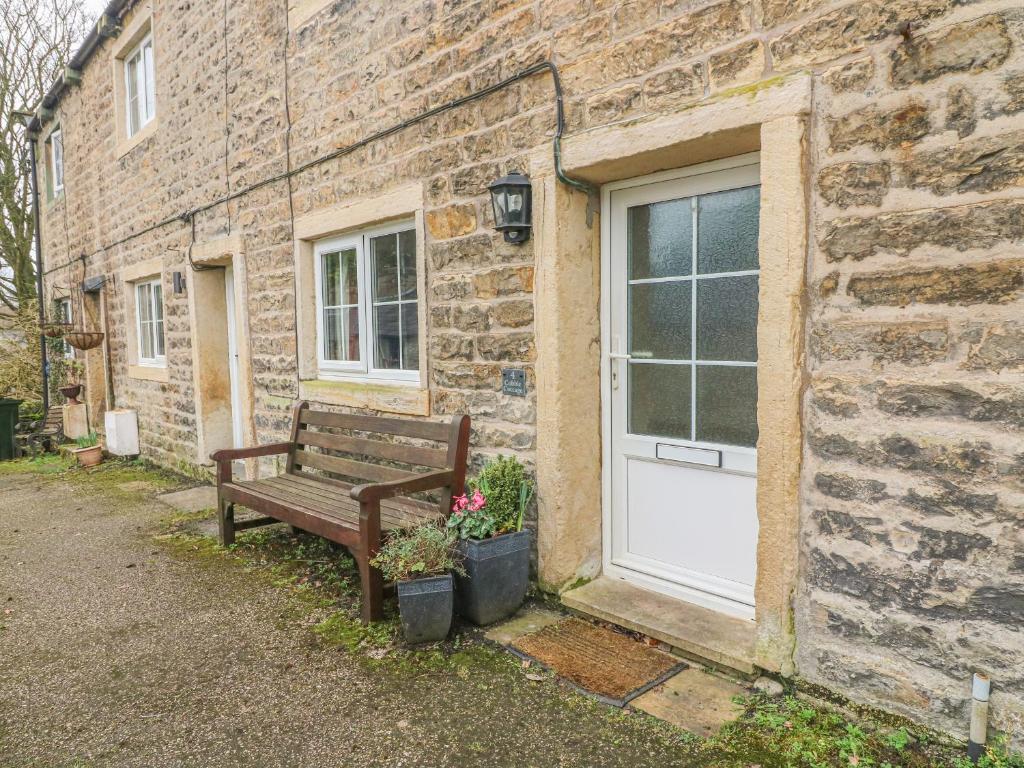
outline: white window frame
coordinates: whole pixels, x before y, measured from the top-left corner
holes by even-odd
[[[382,369],[373,367],[373,345],[375,337],[373,321],[373,304],[371,297],[370,239],[408,231],[417,232],[415,219],[406,219],[399,222],[317,241],[314,245],[314,270],[317,360],[319,378],[328,380],[367,381],[415,386],[420,384],[422,359],[414,369]],[[357,285],[359,309],[360,335],[359,343],[360,357],[359,361],[336,361],[325,358],[322,254],[355,248],[357,256]],[[415,301],[399,299],[395,302],[415,306],[417,321],[417,351],[422,356],[420,342],[424,329],[421,322],[421,275],[416,275],[417,296]],[[416,259],[417,271],[424,268],[417,252]],[[421,247],[417,237],[417,248]]]
[[[155,78],[155,71],[153,37],[151,33],[146,35],[123,59],[123,68],[125,95],[126,138],[132,138],[156,117]],[[129,74],[131,63],[138,58],[136,69],[137,88],[134,102],[139,104],[139,124],[133,128],[133,99],[131,81]]]
[[[64,188],[64,154],[61,128],[57,128],[50,135],[49,142],[50,146],[52,177],[52,192],[54,196],[60,194]]]
[[[163,308],[163,289],[161,277],[154,278],[139,280],[133,283],[135,310],[135,323],[138,361],[138,365],[148,367],[166,367],[166,339],[165,318]],[[144,328],[141,310],[141,289],[149,286],[150,316],[151,320],[147,321],[149,326],[148,330]],[[143,333],[149,334],[154,355],[150,357],[143,356]],[[164,354],[157,354],[157,336],[154,330],[157,324],[157,309],[159,309],[160,340],[164,350]],[[155,286],[159,288],[159,301],[155,300],[156,292],[151,289]]]

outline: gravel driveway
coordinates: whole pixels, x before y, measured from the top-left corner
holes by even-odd
[[[0,766],[475,766],[690,766],[684,736],[643,715],[616,712],[547,682],[532,682],[503,652],[477,649],[464,662],[411,671],[407,665],[371,666],[354,654],[321,644],[292,594],[222,557],[184,558],[156,540],[169,510],[152,498],[158,487],[149,473],[128,469],[90,475],[78,470],[45,474],[25,464],[7,466],[0,475]]]

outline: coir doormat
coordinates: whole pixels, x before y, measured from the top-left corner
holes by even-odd
[[[646,645],[618,632],[575,618],[569,618],[513,640],[512,650],[522,657],[537,661],[589,694],[608,704],[620,707],[688,666],[669,654]]]

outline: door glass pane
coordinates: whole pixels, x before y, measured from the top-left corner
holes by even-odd
[[[395,304],[378,305],[374,309],[374,328],[375,340],[374,367],[382,369],[397,369],[401,367],[400,355],[399,306]]]
[[[629,263],[629,279],[637,279],[689,275],[692,270],[692,211],[690,198],[680,199],[629,208],[627,216],[627,244]]]
[[[758,269],[759,200],[760,192],[759,185],[700,196],[699,201],[698,224],[698,274]]]
[[[416,242],[414,230],[407,230],[398,234],[400,259],[400,268],[401,274],[400,278],[401,298],[406,300],[417,298]]]
[[[647,364],[630,362],[628,366],[629,374],[628,390],[629,394],[629,433],[691,439],[691,366],[687,364]]]
[[[629,286],[630,354],[637,358],[652,359],[689,359],[691,354],[691,285],[689,281],[633,284]]]
[[[398,254],[397,250],[398,238],[394,234],[370,238],[373,282],[373,302],[397,300],[399,291],[398,282]]]
[[[758,275],[701,279],[696,281],[697,301],[697,358],[701,360],[716,360],[754,362],[757,358],[756,334],[758,306]]]
[[[419,366],[419,350],[417,304],[413,302],[401,304],[402,355],[402,368],[408,370],[417,370]]]
[[[696,440],[748,447],[755,447],[758,434],[756,419],[757,409],[757,369],[752,366],[697,366],[697,405]]]

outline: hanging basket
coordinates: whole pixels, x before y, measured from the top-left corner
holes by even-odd
[[[64,336],[71,328],[71,324],[67,323],[48,322],[41,325],[41,331],[43,335],[49,338],[58,338]]]
[[[69,345],[78,350],[87,350],[92,349],[100,345],[104,338],[104,332],[72,331],[64,334],[65,340]]]

